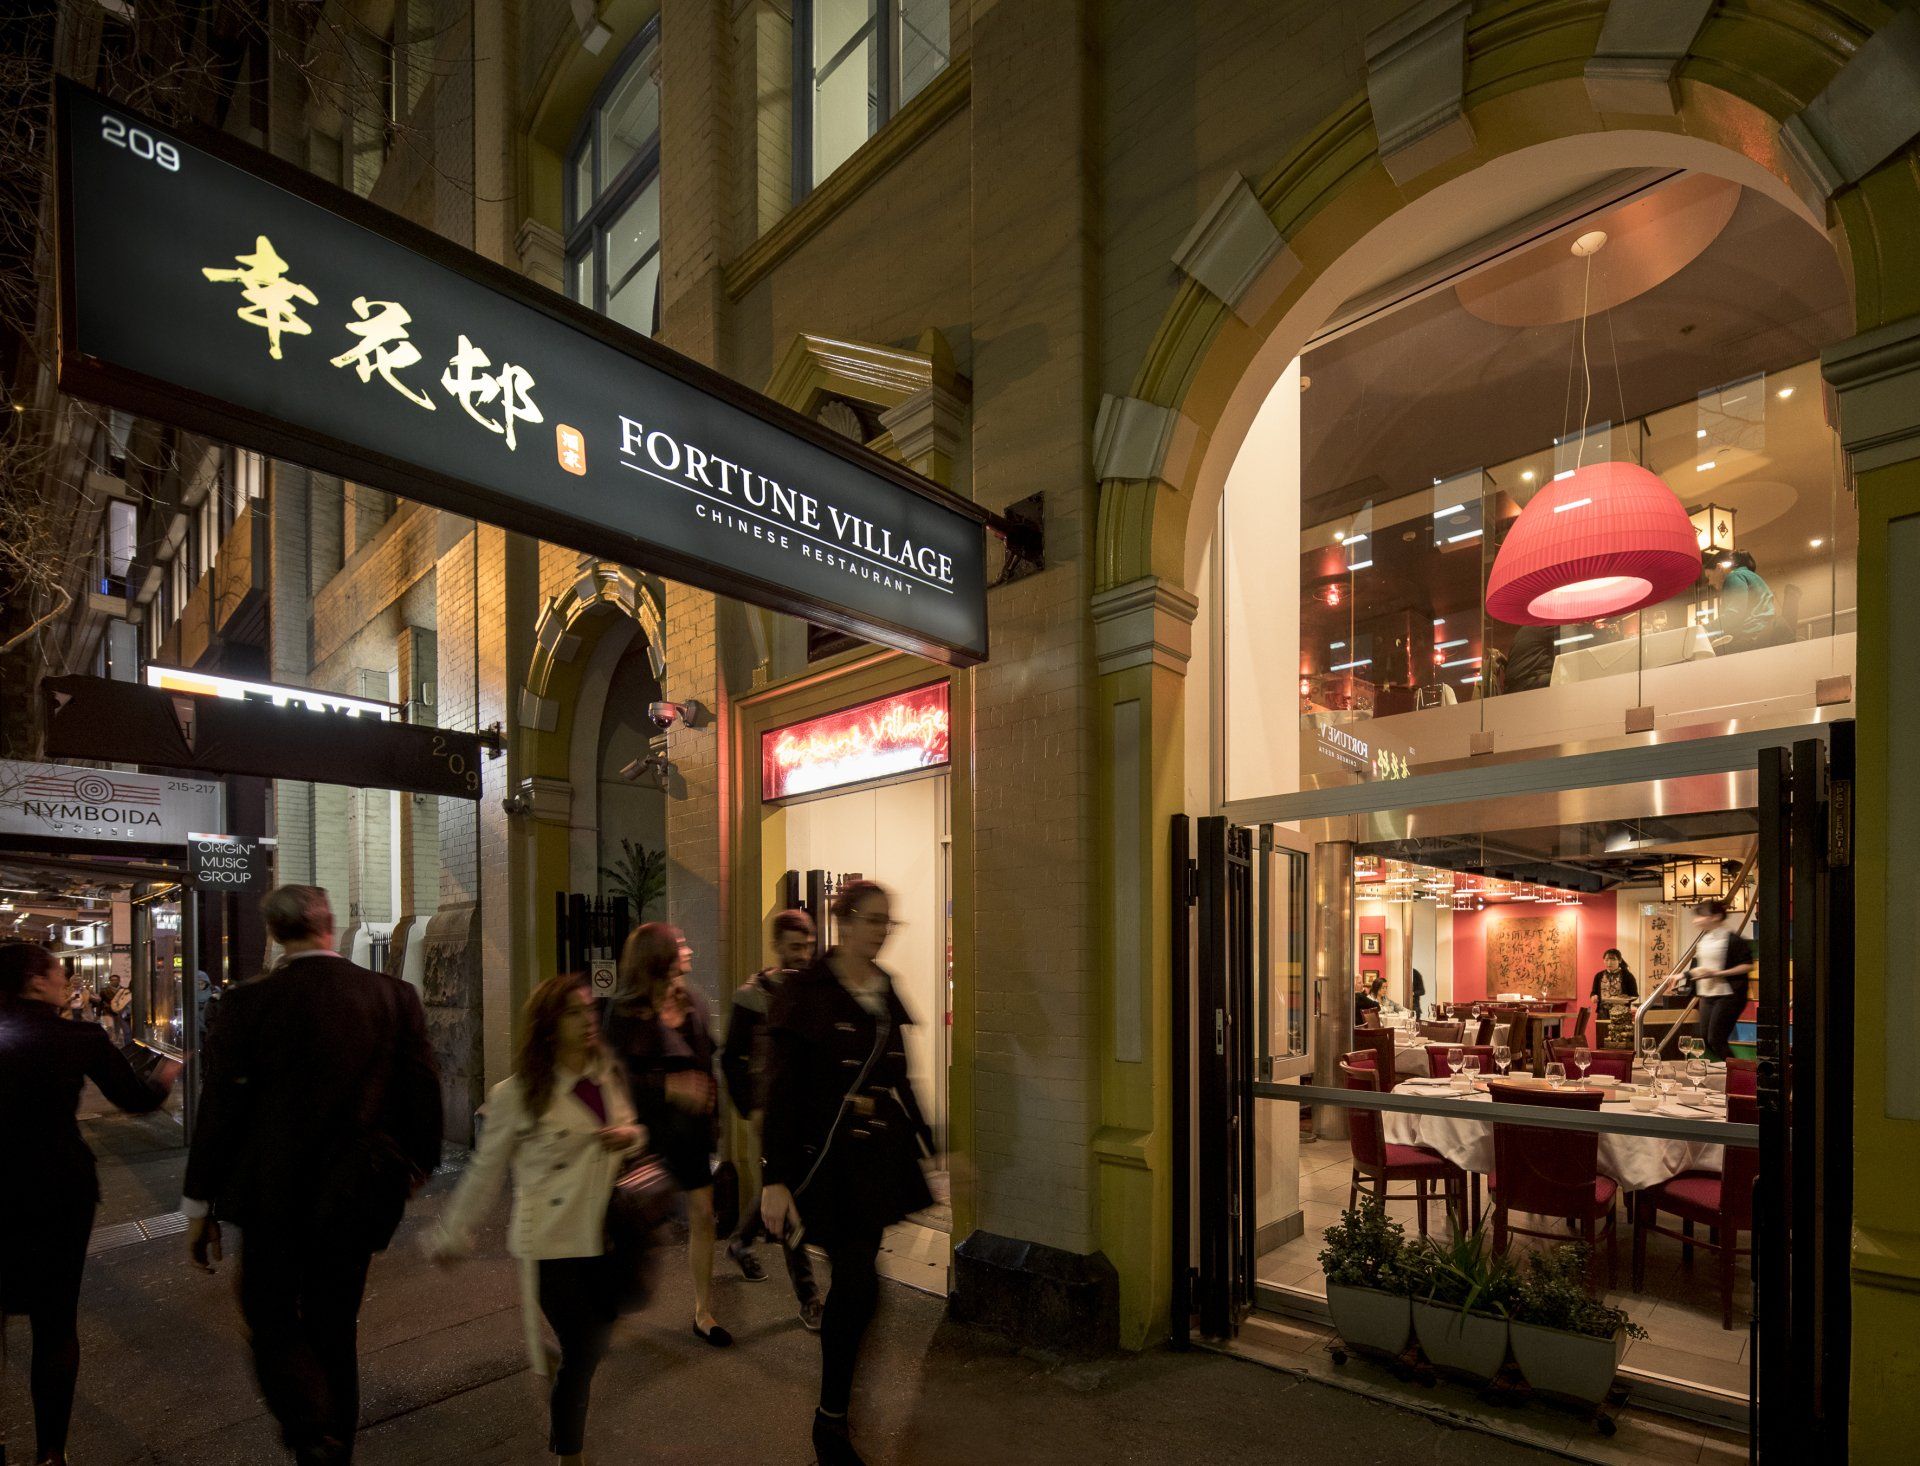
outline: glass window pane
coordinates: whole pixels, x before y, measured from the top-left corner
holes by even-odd
[[[656,174],[607,226],[606,270],[609,293],[618,290],[635,267],[657,250],[659,242],[659,180]]]
[[[643,334],[651,335],[655,328],[655,309],[660,263],[657,252],[611,295],[607,304],[606,314],[612,319]]]
[[[570,262],[568,287],[571,298],[590,307],[597,307],[595,292],[594,259],[591,244]]]
[[[573,190],[566,222],[570,229],[589,210],[596,196],[592,157],[593,150],[591,127],[574,159],[572,172]]]
[[[896,69],[899,80],[899,98],[902,106],[917,95],[950,62],[950,0],[899,0],[899,52]]]
[[[660,102],[655,47],[650,46],[635,60],[606,103],[600,120],[602,145],[601,186],[605,187],[635,156],[654,147],[659,129]]]
[[[817,0],[814,11],[813,63],[814,69],[813,176],[816,181],[829,175],[878,128],[876,21],[877,0]]]

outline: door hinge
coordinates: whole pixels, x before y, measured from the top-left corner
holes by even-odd
[[[1225,1019],[1224,1010],[1216,1008],[1215,1019],[1215,1052],[1217,1056],[1224,1055],[1225,1045]]]
[[[1198,861],[1189,859],[1186,863],[1182,876],[1184,887],[1182,894],[1185,902],[1189,907],[1197,906],[1199,898],[1198,891]]]
[[[1832,780],[1828,789],[1828,866],[1835,868],[1850,867],[1853,838],[1853,783],[1849,780]]]

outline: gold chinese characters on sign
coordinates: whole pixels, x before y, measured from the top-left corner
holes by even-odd
[[[440,386],[476,424],[503,438],[509,450],[517,451],[516,424],[545,421],[533,398],[534,380],[527,368],[507,361],[496,367],[489,355],[463,332],[439,379]],[[209,282],[240,285],[245,303],[235,313],[243,321],[267,331],[269,357],[283,360],[282,335],[311,336],[313,327],[298,310],[322,304],[310,287],[288,278],[291,267],[265,235],[258,235],[253,253],[234,256],[239,268],[206,267],[200,272]],[[357,319],[344,322],[344,331],[356,341],[329,359],[332,367],[353,369],[364,385],[377,377],[405,399],[424,410],[435,411],[438,406],[426,390],[402,380],[400,374],[420,364],[424,356],[409,334],[414,317],[398,302],[361,296],[351,302]],[[584,472],[584,443],[573,432],[576,467],[567,461],[567,438],[561,440],[561,462],[571,472]]]

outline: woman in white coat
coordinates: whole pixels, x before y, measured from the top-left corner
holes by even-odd
[[[590,989],[578,975],[562,974],[545,981],[529,999],[517,1071],[491,1091],[480,1145],[428,1246],[435,1261],[448,1264],[472,1252],[474,1228],[490,1208],[510,1169],[514,1185],[507,1250],[519,1260],[529,1349],[536,1373],[550,1373],[550,1450],[565,1465],[580,1463],[592,1376],[608,1345],[618,1291],[604,1237],[606,1209],[624,1158],[644,1145],[620,1066],[602,1044]],[[556,1368],[539,1333],[538,1315],[543,1313],[560,1345]]]

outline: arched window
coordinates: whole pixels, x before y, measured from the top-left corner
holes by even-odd
[[[658,21],[647,26],[598,92],[581,126],[568,159],[566,215],[567,288],[572,298],[643,334],[652,335],[658,323],[660,250]]]

